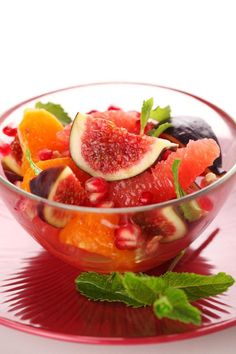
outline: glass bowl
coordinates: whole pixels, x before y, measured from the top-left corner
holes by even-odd
[[[118,271],[145,271],[159,265],[176,256],[196,239],[215,217],[227,198],[235,181],[236,171],[236,125],[233,119],[221,109],[203,99],[182,91],[155,85],[140,83],[99,83],[83,85],[62,89],[44,94],[27,100],[11,108],[0,117],[0,131],[9,124],[18,125],[21,120],[25,108],[33,107],[39,99],[44,102],[50,101],[61,104],[72,117],[78,112],[87,112],[93,109],[104,111],[110,105],[121,107],[125,110],[140,110],[140,105],[144,99],[151,97],[161,106],[170,105],[172,109],[172,116],[191,116],[200,117],[211,125],[221,145],[223,161],[223,169],[227,171],[220,179],[206,187],[182,198],[147,206],[127,208],[97,208],[72,206],[50,201],[28,193],[20,189],[6,179],[2,165],[0,169],[0,193],[5,203],[15,218],[30,235],[49,252],[63,261],[83,270],[103,272]],[[142,237],[138,247],[134,250],[119,250],[114,243],[116,229],[127,222],[131,222],[139,225],[142,231]],[[197,220],[190,222],[184,219],[180,212],[180,204],[197,202],[202,208],[201,216]],[[40,214],[44,208],[67,220],[66,226],[62,228],[57,228],[44,221]],[[0,140],[7,139],[1,132]]]

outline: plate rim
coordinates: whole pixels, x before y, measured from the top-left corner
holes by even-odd
[[[132,345],[155,344],[173,342],[183,340],[191,339],[202,336],[214,333],[232,327],[236,325],[236,319],[227,320],[220,323],[210,325],[202,327],[183,333],[156,336],[144,337],[134,337],[130,338],[118,337],[95,337],[74,335],[64,334],[34,327],[29,325],[22,324],[12,320],[5,319],[2,317],[0,317],[0,324],[8,328],[14,329],[24,333],[31,334],[50,339],[83,344],[116,345]]]

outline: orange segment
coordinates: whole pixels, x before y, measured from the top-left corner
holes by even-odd
[[[135,251],[121,250],[117,249],[114,244],[114,227],[119,223],[119,215],[114,215],[86,213],[79,215],[71,220],[60,233],[59,237],[61,242],[83,249],[89,252],[98,254],[112,259],[115,265],[120,268],[129,268],[134,265],[135,257]]]
[[[26,109],[23,118],[18,128],[18,132],[20,140],[23,150],[27,147],[29,148],[33,159],[38,159],[38,152],[45,148],[55,150],[63,151],[64,147],[64,144],[58,140],[56,135],[59,131],[64,130],[62,124],[58,121],[56,117],[47,111],[43,109]]]
[[[44,170],[53,167],[63,166],[67,166],[70,167],[77,177],[81,183],[84,183],[91,176],[86,173],[78,168],[70,157],[65,157],[63,158],[59,158],[41,161],[37,162],[36,164],[40,169]],[[35,177],[35,175],[32,169],[28,168],[25,173],[24,176],[21,186],[21,188],[29,192],[30,192],[29,185],[31,179]]]

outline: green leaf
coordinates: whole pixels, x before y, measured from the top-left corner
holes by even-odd
[[[186,220],[192,222],[197,220],[203,215],[203,211],[195,199],[191,201],[180,204],[180,208]],[[182,160],[177,159],[173,162],[172,166],[172,170],[174,182],[175,190],[177,198],[180,198],[186,195],[186,194],[182,188],[179,181],[179,168],[181,161]]]
[[[129,296],[133,298],[144,305],[152,305],[155,300],[160,293],[166,288],[166,283],[162,278],[153,276],[141,275],[136,274],[131,272],[124,273],[123,282],[124,286]]]
[[[149,135],[156,137],[158,137],[167,129],[173,126],[172,125],[172,124],[167,122],[166,123],[160,124],[157,128],[152,130]]]
[[[36,108],[40,109],[44,109],[51,113],[52,114],[60,121],[63,126],[65,126],[71,123],[72,121],[72,120],[69,116],[59,104],[55,104],[51,102],[46,103],[38,102],[35,105]]]
[[[167,120],[170,119],[171,115],[171,110],[170,106],[167,106],[162,108],[159,106],[158,105],[155,109],[150,112],[150,117],[148,118],[151,118],[159,122],[162,122]]]
[[[183,190],[180,184],[179,179],[179,168],[181,161],[180,159],[175,159],[172,165],[172,170],[174,181],[175,191],[178,199],[179,198],[180,198],[186,195],[186,194]]]
[[[201,325],[201,311],[195,307],[190,304],[186,295],[184,291],[179,289],[171,288],[171,287],[166,289],[162,295],[154,302],[153,307],[154,312],[156,316],[160,319],[164,317],[174,320],[178,320],[184,323],[191,323],[197,325]]]
[[[141,307],[144,305],[128,295],[123,285],[122,280],[122,275],[118,273],[113,273],[109,275],[104,275],[93,272],[83,272],[77,277],[75,281],[77,290],[83,295],[92,300],[97,301],[122,302],[129,306],[136,307]]]
[[[153,105],[153,98],[151,98],[145,101],[144,99],[141,111],[140,124],[141,125],[140,130],[140,134],[143,134],[144,132],[144,130],[149,118],[150,118],[150,113],[152,109]]]
[[[35,175],[37,175],[41,172],[43,171],[33,162],[29,148],[27,148],[25,153],[26,155],[27,161],[28,159],[29,164]]]
[[[231,286],[234,284],[234,280],[231,276],[227,274],[222,272],[215,275],[201,275],[193,273],[185,273],[167,272],[161,277],[168,283],[168,287],[172,287],[184,290],[189,300],[190,301],[194,301],[199,299],[217,295],[224,292]]]
[[[217,275],[205,276],[192,273],[183,273],[169,272],[159,277],[146,275],[141,273],[137,274],[130,272],[122,274],[116,272],[109,275],[105,275],[92,272],[84,272],[79,275],[75,281],[77,290],[83,295],[92,300],[97,301],[122,302],[129,306],[138,308],[149,305],[153,307],[154,312],[158,318],[167,318],[180,321],[186,323],[191,323],[199,325],[201,321],[201,312],[189,303],[189,301],[194,301],[201,298],[217,295],[225,291],[235,282],[231,276],[224,273],[218,273]]]

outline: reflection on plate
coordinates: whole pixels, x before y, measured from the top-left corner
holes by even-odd
[[[175,321],[156,319],[150,308],[131,309],[121,304],[95,303],[87,300],[76,292],[74,286],[74,279],[78,274],[78,270],[61,262],[47,253],[28,236],[9,214],[4,205],[0,204],[0,223],[1,227],[0,248],[0,323],[23,331],[58,339],[78,342],[123,344],[134,343],[154,343],[184,339],[213,332],[236,324],[236,284],[226,294],[197,302],[197,306],[203,311],[203,322],[200,328],[190,325],[185,325]],[[235,258],[236,242],[235,233],[236,221],[234,217],[236,206],[235,190],[222,211],[213,223],[201,237],[192,245],[176,268],[176,271],[190,271],[203,274],[209,274],[224,270],[236,278],[236,269]],[[166,269],[163,267],[151,272],[157,273]]]

